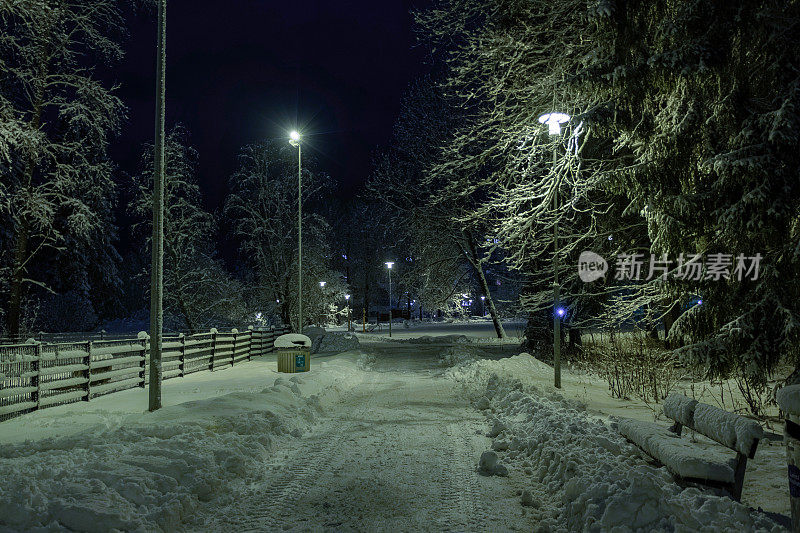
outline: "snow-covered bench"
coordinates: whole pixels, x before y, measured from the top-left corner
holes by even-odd
[[[700,403],[683,395],[673,394],[666,399],[663,405],[664,415],[676,423],[669,428],[653,423],[624,418],[620,419],[618,426],[620,433],[665,467],[674,475],[684,480],[723,488],[729,491],[735,500],[740,501],[747,460],[754,457],[759,441],[763,436],[763,430],[757,422],[710,405]],[[726,457],[713,449],[703,448],[680,437],[683,425],[736,452],[736,458]]]

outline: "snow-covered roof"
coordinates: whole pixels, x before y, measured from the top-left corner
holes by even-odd
[[[311,340],[308,336],[300,334],[285,334],[276,338],[274,342],[274,348],[284,348],[311,347]]]

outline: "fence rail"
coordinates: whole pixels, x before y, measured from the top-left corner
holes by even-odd
[[[24,343],[0,345],[0,421],[45,408],[80,401],[89,401],[93,398],[118,391],[145,386],[148,378],[149,343],[147,339],[130,338],[126,339],[53,343]],[[163,379],[170,379],[205,370],[213,371],[272,352],[275,337],[289,332],[289,327],[253,328],[243,332],[210,332],[191,335],[168,335],[163,338],[162,351]]]

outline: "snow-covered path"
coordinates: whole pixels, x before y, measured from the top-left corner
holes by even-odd
[[[364,382],[342,397],[303,439],[282,442],[286,448],[249,479],[240,480],[231,490],[229,503],[216,508],[204,508],[188,528],[194,530],[240,531],[293,530],[381,531],[398,530],[476,531],[531,530],[531,525],[526,519],[510,486],[501,479],[479,476],[476,471],[477,458],[489,445],[484,417],[469,404],[458,385],[431,370],[370,371]]]
[[[0,427],[0,533],[23,531],[515,531],[675,531],[781,531],[780,527],[762,513],[705,489],[679,487],[665,469],[653,466],[614,429],[613,417],[587,410],[586,404],[602,402],[606,391],[588,376],[566,375],[564,392],[551,389],[552,368],[510,345],[450,335],[406,339],[362,338],[361,350],[315,357],[311,372],[299,375],[278,374],[275,359],[263,358],[218,371],[195,374],[165,383],[163,410],[143,413],[148,391],[134,388],[89,402],[58,406],[5,422]],[[782,449],[765,444],[753,465],[752,502],[762,502],[781,489],[780,476],[765,476],[767,463],[780,464]],[[489,449],[495,450],[509,477],[488,477],[477,474],[478,458]],[[619,402],[627,415],[629,403]]]

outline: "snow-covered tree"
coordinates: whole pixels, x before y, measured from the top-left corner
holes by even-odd
[[[62,251],[108,250],[108,240],[114,233],[110,215],[114,194],[113,167],[107,157],[109,137],[118,131],[125,108],[111,87],[107,87],[93,75],[99,62],[114,62],[123,55],[119,44],[123,25],[117,3],[111,0],[64,1],[32,0],[24,2],[3,2],[0,6],[0,177],[0,212],[6,232],[0,242],[3,248],[4,291],[8,297],[5,321],[7,333],[18,335],[28,290],[32,286],[52,290],[37,263],[44,257],[69,259]],[[106,256],[101,259],[113,264],[114,258]]]
[[[396,124],[392,148],[380,159],[373,172],[369,187],[372,192],[394,208],[395,225],[402,228],[408,240],[406,247],[413,262],[410,266],[407,282],[428,305],[447,302],[459,287],[459,280],[465,276],[472,277],[479,291],[486,299],[486,307],[492,317],[498,337],[504,337],[505,333],[486,278],[485,267],[492,262],[492,252],[485,245],[488,237],[486,224],[481,220],[461,216],[474,205],[476,198],[460,193],[454,194],[445,176],[430,174],[430,168],[440,155],[440,150],[461,114],[441,95],[432,79],[421,79],[413,85],[404,99],[401,114]]]
[[[246,314],[242,286],[226,272],[222,263],[217,257],[215,247],[216,222],[212,214],[203,209],[201,192],[196,179],[197,151],[190,146],[187,130],[181,125],[176,125],[168,135],[165,144],[166,173],[165,177],[164,256],[164,299],[167,312],[180,318],[191,333],[221,321],[237,323]],[[153,145],[146,145],[141,156],[142,173],[136,177],[137,194],[132,210],[144,220],[136,227],[145,234],[148,244],[151,238],[151,224],[153,177],[152,161]]]
[[[679,258],[683,254],[763,255],[759,280],[705,277],[697,281],[651,281],[639,284],[608,281],[586,296],[584,309],[618,322],[640,314],[651,323],[663,319],[671,341],[689,343],[678,352],[716,376],[734,372],[761,383],[782,358],[797,363],[798,353],[798,198],[797,113],[798,4],[747,1],[729,5],[702,1],[671,3],[594,1],[496,0],[444,0],[417,17],[430,44],[446,51],[450,70],[444,87],[468,112],[468,120],[452,137],[435,171],[450,177],[453,188],[470,197],[489,198],[486,207],[464,215],[492,219],[516,266],[528,265],[529,272],[545,290],[531,293],[546,294],[547,251],[556,222],[563,233],[559,257],[574,279],[574,252],[584,248]],[[548,142],[535,140],[539,114],[556,110],[573,115],[554,162]],[[685,310],[693,295],[700,294],[705,304]],[[551,199],[557,189],[562,201],[557,209]],[[571,295],[586,289],[573,283]]]
[[[230,180],[231,192],[226,202],[224,212],[241,246],[241,250],[252,271],[257,305],[266,310],[274,310],[286,324],[297,323],[297,261],[298,249],[297,216],[298,189],[297,176],[297,150],[286,143],[268,141],[244,146],[239,153],[239,167]],[[329,254],[328,223],[319,213],[318,201],[329,185],[327,176],[315,170],[313,158],[305,157],[303,163],[303,263],[304,325],[309,323],[309,311],[306,306],[307,296],[318,282],[330,276],[327,264]]]

